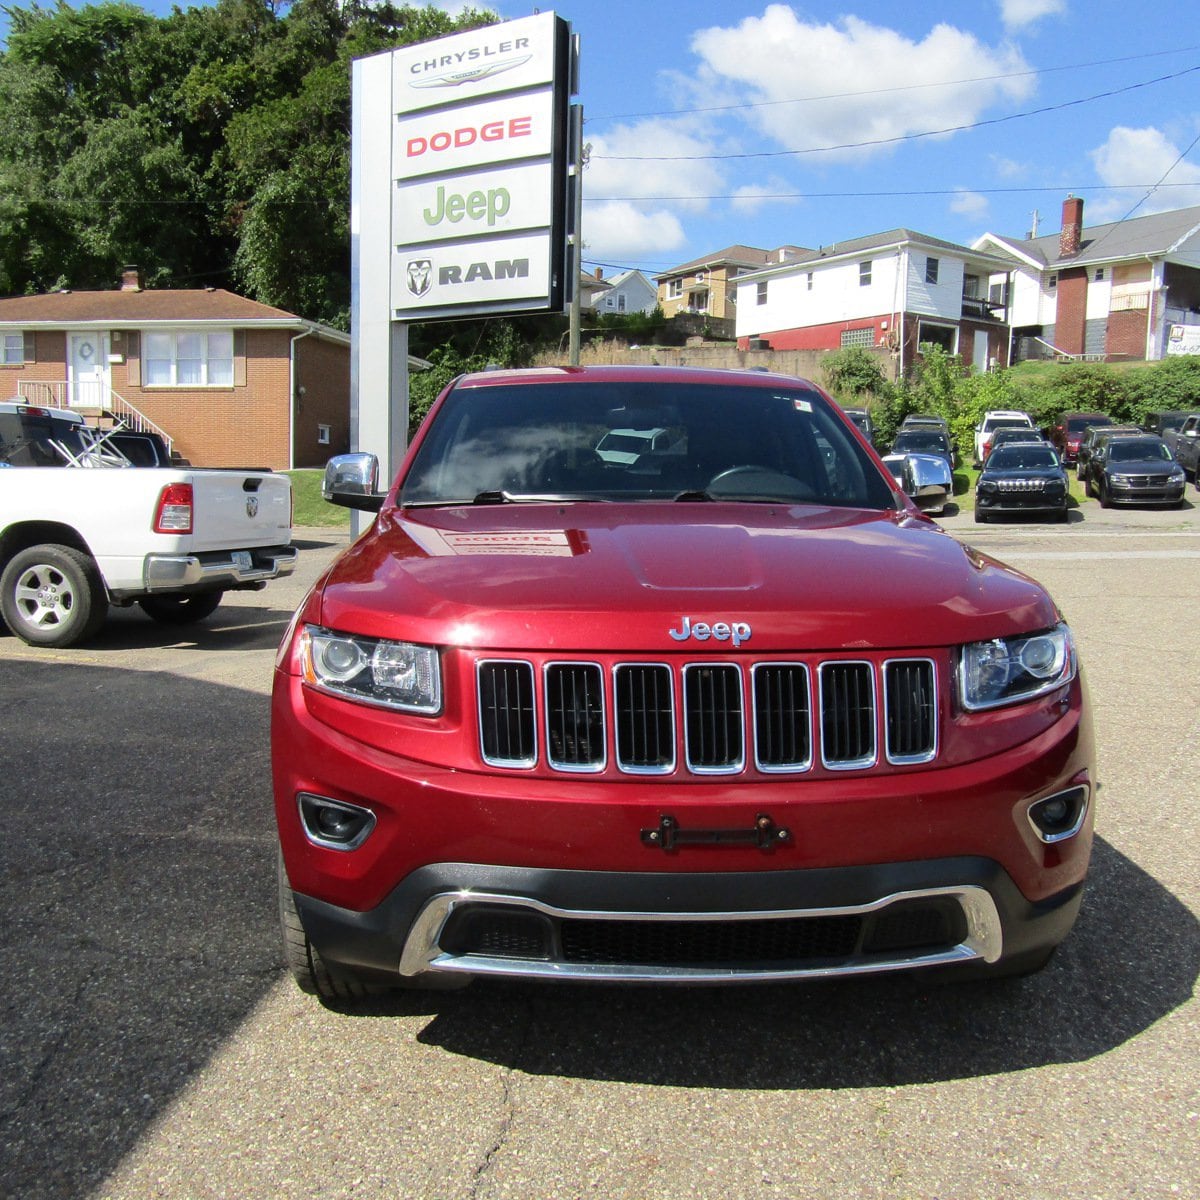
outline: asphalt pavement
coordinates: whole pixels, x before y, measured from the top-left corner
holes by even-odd
[[[1078,635],[1096,714],[1101,779],[1092,875],[1080,922],[1049,967],[1030,980],[945,987],[900,977],[791,987],[700,989],[550,987],[498,982],[386,1000],[358,1014],[336,1013],[297,991],[281,967],[276,920],[267,705],[274,652],[294,605],[348,537],[333,531],[302,531],[298,574],[259,593],[237,595],[205,624],[182,632],[153,624],[137,610],[116,613],[96,642],[74,652],[40,652],[0,634],[0,892],[5,920],[0,928],[0,1194],[6,1197],[459,1198],[880,1198],[900,1200],[1200,1197],[1200,1005],[1200,811],[1191,757],[1200,735],[1194,626],[1200,579],[1200,508],[1178,510],[1105,512],[1090,502],[1065,526],[974,524],[970,509],[941,519],[950,533],[1046,582]]]

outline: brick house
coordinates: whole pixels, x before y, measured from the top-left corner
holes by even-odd
[[[1007,302],[1011,260],[901,228],[795,254],[786,261],[739,274],[736,327],[739,349],[828,351],[853,346],[891,350],[896,378],[902,376],[925,345],[936,344],[983,370],[1008,364],[1009,338]]]
[[[1069,195],[1064,202],[1059,233],[1016,240],[989,233],[976,240],[975,248],[1009,259],[1013,271],[1012,316],[1015,360],[1044,357],[1092,360],[1160,359],[1168,353],[1173,331],[1200,326],[1200,206],[1084,228],[1082,199]]]
[[[0,398],[75,408],[99,425],[110,415],[129,426],[161,432],[176,453],[197,466],[259,466],[282,469],[323,465],[329,456],[349,449],[350,335],[220,289],[177,290],[143,289],[136,269],[125,270],[119,290],[71,291],[0,299]]]

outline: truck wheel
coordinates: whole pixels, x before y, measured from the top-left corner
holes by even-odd
[[[1109,492],[1105,483],[1102,480],[1097,486],[1099,502],[1102,508],[1107,509],[1111,507],[1111,502]]]
[[[104,585],[95,563],[86,553],[65,545],[48,544],[31,547],[16,554],[8,563],[0,577],[0,613],[11,631],[27,644],[60,648],[73,646],[92,637],[105,621],[108,604]]]
[[[191,594],[170,594],[144,597],[138,600],[138,604],[147,615],[156,621],[170,625],[187,625],[203,620],[212,614],[219,606],[223,597],[223,591],[218,590]]]
[[[278,900],[285,961],[300,989],[309,994],[315,995],[324,1003],[343,1008],[353,1007],[368,997],[384,990],[332,970],[324,961],[309,939],[300,920],[281,854],[278,858]]]

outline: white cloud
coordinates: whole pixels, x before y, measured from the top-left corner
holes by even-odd
[[[741,186],[735,189],[731,203],[732,210],[740,215],[754,215],[761,211],[767,204],[789,204],[796,203],[796,197],[785,193],[794,192],[793,186],[782,183],[770,184],[772,185],[754,184]]]
[[[761,17],[747,18],[735,27],[701,29],[691,43],[714,87],[726,86],[742,100],[761,104],[741,116],[782,147],[792,149],[824,148],[887,139],[974,123],[997,102],[1024,100],[1034,87],[1027,64],[1014,47],[989,48],[970,34],[946,24],[937,25],[920,41],[849,15],[834,24],[804,23],[788,5],[770,4]],[[863,160],[887,148],[875,146],[798,156],[796,161]]]
[[[997,176],[1003,179],[1018,179],[1025,178],[1029,172],[1029,165],[1000,155],[993,154],[989,156]]]
[[[595,261],[622,262],[671,257],[664,252],[676,250],[686,243],[684,230],[674,214],[664,210],[644,211],[630,203],[617,201],[585,205],[583,219],[584,258]]]
[[[1020,28],[1034,23],[1044,17],[1062,15],[1066,12],[1066,0],[999,0],[1002,19],[1006,27],[1012,29]]]
[[[704,199],[678,200],[673,197],[701,197],[721,194],[727,189],[724,177],[712,161],[699,156],[711,155],[715,148],[710,139],[692,131],[687,122],[662,119],[650,119],[634,125],[618,126],[603,134],[593,135],[585,125],[584,141],[591,144],[590,164],[585,173],[585,195],[639,201],[640,197],[670,196],[671,207],[700,211],[709,206]]]
[[[951,212],[972,218],[980,218],[986,215],[989,209],[989,202],[987,198],[979,193],[960,188],[955,190],[954,195],[949,205]]]
[[[1188,161],[1177,162],[1183,150],[1155,127],[1137,129],[1119,126],[1112,129],[1104,143],[1089,153],[1101,181],[1110,186],[1149,187],[1162,179],[1164,183],[1189,185],[1161,190],[1150,196],[1138,209],[1138,215],[1200,205],[1200,167]],[[1129,189],[1109,199],[1088,204],[1089,224],[1121,217],[1143,194]]]

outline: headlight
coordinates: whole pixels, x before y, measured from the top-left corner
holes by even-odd
[[[414,713],[435,714],[441,710],[441,683],[438,651],[431,647],[346,634],[307,625],[301,632],[303,672],[306,682],[325,691],[363,702]]]
[[[1182,468],[1177,469],[1172,471],[1169,476],[1169,482],[1173,484],[1186,482],[1186,475]]]
[[[965,709],[975,711],[1025,701],[1051,692],[1074,679],[1077,669],[1075,650],[1069,628],[1064,624],[1039,634],[968,644],[962,648],[959,669],[960,698]]]

